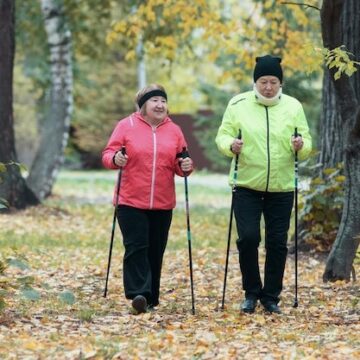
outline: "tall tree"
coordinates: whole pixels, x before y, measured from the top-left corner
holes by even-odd
[[[41,0],[41,4],[50,51],[51,81],[51,88],[48,95],[48,104],[42,129],[40,145],[33,163],[31,169],[27,182],[40,200],[49,195],[56,178],[59,169],[63,162],[64,156],[64,150],[67,144],[68,138],[68,134],[73,105],[73,97],[71,43],[71,34],[68,28],[61,1],[53,0]]]
[[[24,208],[26,205],[38,203],[38,200],[27,186],[21,175],[19,167],[14,163],[17,159],[15,148],[15,141],[13,127],[13,90],[12,86],[13,82],[13,69],[15,49],[15,0],[0,0],[0,126],[1,130],[0,153],[0,161],[3,165],[2,168],[6,167],[2,174],[0,181],[0,197],[6,200],[11,207],[20,208]]]
[[[322,110],[320,124],[320,135],[321,133],[319,148],[320,148],[319,161],[321,164],[320,171],[327,168],[336,168],[337,165],[343,161],[344,142],[344,136],[342,127],[341,114],[338,103],[338,100],[335,91],[334,84],[332,80],[332,75],[329,70],[330,69],[325,68],[324,72],[322,92]]]
[[[342,217],[338,233],[328,258],[323,278],[325,282],[341,279],[349,280],[353,262],[360,240],[360,195],[359,190],[360,184],[360,80],[358,72],[353,77],[349,77],[344,74],[336,81],[334,76],[337,69],[333,68],[329,70],[336,99],[332,108],[334,112],[338,109],[340,113],[340,125],[333,128],[334,132],[340,128],[339,134],[343,133],[344,149],[344,174],[346,178],[344,204]],[[356,0],[324,0],[321,9],[321,22],[324,47],[332,50],[344,44],[349,51],[358,59],[360,58],[360,2]],[[330,95],[329,99],[334,100]]]

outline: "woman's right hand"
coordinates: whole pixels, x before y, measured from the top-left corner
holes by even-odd
[[[231,146],[231,151],[235,154],[240,154],[242,149],[243,144],[243,140],[241,139],[235,138]]]
[[[122,167],[124,167],[126,165],[128,158],[127,154],[123,154],[122,151],[118,151],[115,155],[114,158],[114,162],[117,166]]]

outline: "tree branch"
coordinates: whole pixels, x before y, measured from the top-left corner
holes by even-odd
[[[316,7],[316,6],[304,3],[287,2],[283,2],[280,4],[287,5],[292,5],[305,6],[307,8],[313,8],[319,11],[320,11],[320,8]]]

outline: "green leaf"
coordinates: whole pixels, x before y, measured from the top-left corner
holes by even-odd
[[[7,200],[3,198],[0,198],[0,203],[2,206],[7,208],[8,206],[9,208],[9,204]]]
[[[43,283],[42,282],[41,287],[46,290],[50,290],[51,288],[51,286],[47,283]]]
[[[59,299],[63,302],[68,305],[73,305],[75,303],[76,299],[74,295],[71,291],[65,291],[59,294]]]
[[[23,261],[19,259],[12,259],[8,260],[8,266],[13,266],[18,268],[22,270],[26,270],[29,269],[29,266]]]
[[[28,170],[25,164],[19,163],[21,164],[17,164],[21,172],[27,172]]]
[[[25,287],[29,286],[35,282],[35,278],[32,276],[23,276],[25,277],[21,277],[17,278],[17,282],[24,286]]]
[[[3,298],[0,297],[0,313],[3,311],[6,305],[6,304]]]
[[[0,162],[0,174],[2,172],[6,172],[6,165],[4,163]]]
[[[21,291],[22,298],[23,296],[26,300],[37,301],[39,300],[41,296],[39,292],[39,291],[36,290],[30,287],[28,287],[24,289]]]

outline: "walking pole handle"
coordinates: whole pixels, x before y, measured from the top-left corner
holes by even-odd
[[[123,145],[122,144],[121,150],[120,150],[122,154],[122,155],[126,155],[126,147]]]
[[[185,146],[182,148],[181,157],[182,159],[186,159],[184,158],[189,157],[189,153],[186,147]]]
[[[240,128],[239,129],[237,138],[240,139],[242,139],[242,132]]]

